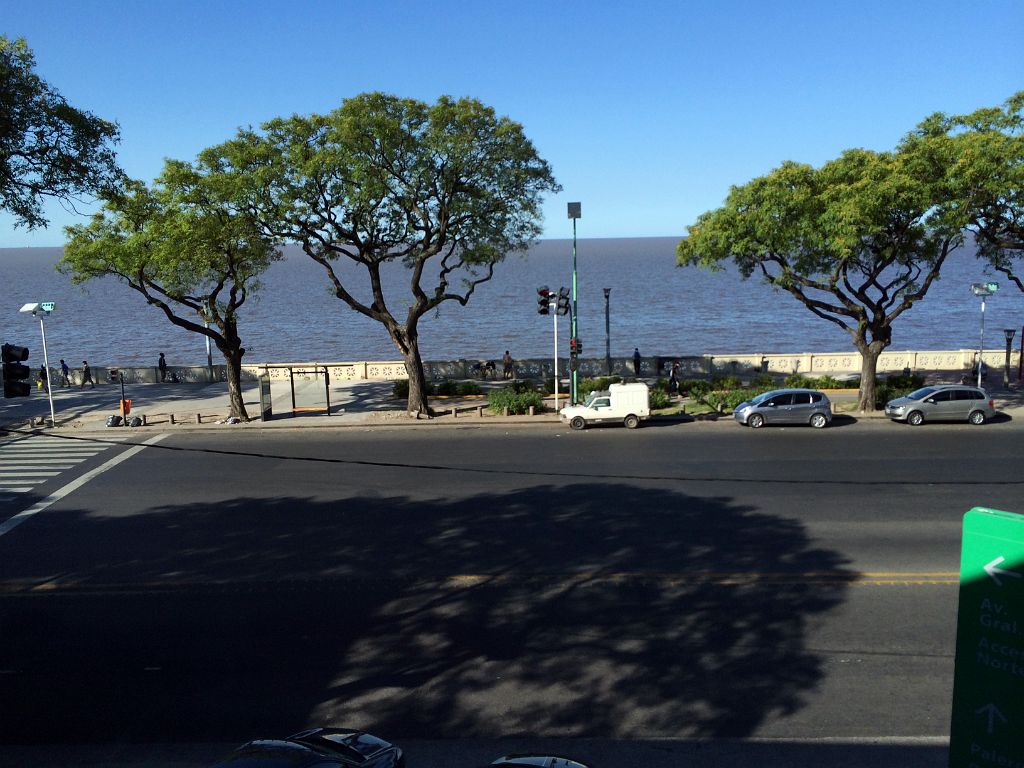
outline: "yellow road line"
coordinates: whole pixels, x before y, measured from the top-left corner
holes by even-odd
[[[456,589],[495,586],[544,585],[560,587],[592,587],[623,585],[651,585],[659,587],[678,587],[698,585],[729,586],[813,585],[822,586],[930,586],[959,584],[958,572],[825,572],[672,572],[588,572],[572,574],[544,573],[536,574],[458,574],[418,579],[397,579],[394,586],[385,589],[422,588],[432,586],[438,589]],[[0,581],[0,595],[41,595],[59,593],[132,594],[210,589],[218,591],[248,591],[306,589],[322,586],[342,586],[362,578],[314,578],[288,579],[279,582],[242,580],[226,582],[203,580],[178,580],[105,583],[91,583],[87,580],[69,581],[52,580],[41,582],[26,580]],[[371,580],[385,586],[390,580],[386,577],[376,577]]]

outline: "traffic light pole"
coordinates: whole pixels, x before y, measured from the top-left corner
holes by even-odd
[[[572,284],[571,339],[578,339],[577,316],[577,277],[576,218],[573,218],[573,259]],[[579,403],[578,392],[577,365],[571,366],[571,404],[575,405]]]
[[[556,310],[552,312],[554,329],[554,404],[556,415],[559,410],[559,377],[558,358],[559,354],[558,341],[558,320],[557,303]]]

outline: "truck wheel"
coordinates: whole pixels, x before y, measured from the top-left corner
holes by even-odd
[[[629,429],[634,429],[638,427],[640,422],[639,418],[635,414],[630,414],[625,417],[624,422],[624,426]]]
[[[580,416],[576,416],[571,419],[570,423],[570,427],[574,430],[582,430],[586,427],[586,422],[584,418]]]

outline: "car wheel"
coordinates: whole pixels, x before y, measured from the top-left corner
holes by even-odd
[[[764,424],[764,417],[759,414],[754,414],[748,417],[747,423],[749,427],[756,429],[762,427]]]
[[[631,414],[626,416],[623,423],[625,427],[629,429],[634,429],[638,427],[640,422],[639,418],[635,415]]]
[[[913,411],[908,415],[907,419],[907,423],[913,426],[919,426],[924,422],[924,418],[922,413],[918,411]]]
[[[574,430],[582,430],[586,427],[586,422],[584,418],[580,416],[576,416],[571,419],[570,423],[570,427]]]
[[[810,425],[815,428],[822,428],[826,426],[828,422],[824,414],[818,413],[811,416]]]
[[[971,424],[976,425],[983,425],[986,421],[986,417],[983,411],[974,411],[969,414],[968,420]]]

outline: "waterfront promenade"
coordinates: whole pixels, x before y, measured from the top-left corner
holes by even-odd
[[[292,410],[292,392],[287,382],[276,381],[272,387],[273,419],[261,422],[259,387],[255,381],[243,381],[243,397],[251,422],[236,424],[224,423],[230,408],[226,383],[142,383],[125,385],[125,396],[132,401],[131,416],[146,417],[142,431],[164,430],[269,429],[451,425],[458,426],[492,424],[532,424],[557,421],[552,395],[546,399],[547,410],[534,416],[501,416],[488,412],[485,397],[433,397],[429,400],[437,415],[430,419],[413,420],[405,411],[405,400],[393,398],[391,381],[345,380],[330,383],[331,411],[327,416],[323,381],[295,381],[295,414]],[[106,417],[119,413],[120,386],[103,382],[94,389],[62,388],[54,389],[54,408],[58,429],[72,431],[106,430]],[[45,393],[35,389],[29,398],[0,400],[0,428],[40,428],[49,422],[49,403]],[[993,371],[986,384],[998,410],[1012,414],[1024,409],[1024,394],[1016,384],[1007,389],[1001,388],[1000,373]],[[829,393],[836,411],[856,418],[885,419],[881,411],[854,415],[857,390],[836,390]],[[484,390],[504,387],[508,382],[502,380],[478,382]],[[952,380],[950,375],[940,373],[928,377],[930,381]],[[676,421],[692,421],[686,414],[668,417]],[[567,405],[567,393],[561,392],[559,406]],[[728,414],[719,422],[732,423]]]

